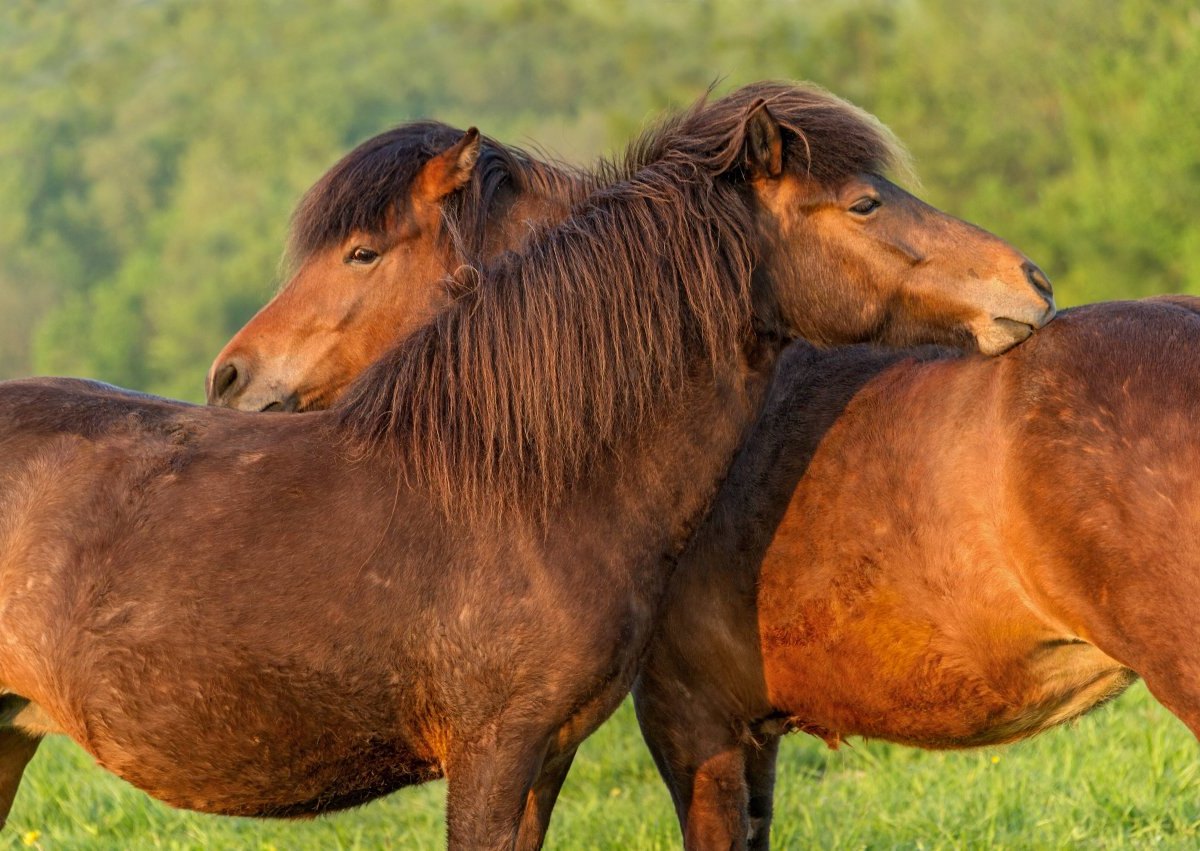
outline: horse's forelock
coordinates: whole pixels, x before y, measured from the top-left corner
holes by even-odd
[[[287,256],[290,266],[301,264],[314,253],[341,242],[355,232],[386,236],[388,227],[396,223],[410,201],[413,182],[424,165],[460,140],[465,131],[437,121],[415,121],[393,128],[360,144],[331,168],[302,198],[292,217]],[[568,167],[535,159],[520,149],[508,147],[486,136],[482,138],[480,158],[466,187],[449,198],[443,206],[446,228],[441,237],[451,238],[453,252],[461,259],[475,262],[484,242],[488,214],[498,193],[509,185],[519,192],[531,191],[570,200],[583,192],[575,186],[578,176]]]
[[[411,185],[421,166],[460,139],[463,132],[439,122],[419,121],[398,126],[363,142],[335,164],[304,195],[293,214],[287,254],[292,263],[301,263],[313,253],[343,241],[354,232],[381,234],[407,202]]]

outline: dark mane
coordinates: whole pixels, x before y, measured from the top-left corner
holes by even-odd
[[[642,135],[619,164],[601,164],[592,178],[626,178],[599,189],[574,208],[572,217],[529,243],[522,256],[508,255],[479,272],[466,267],[463,297],[370,368],[346,395],[337,412],[348,438],[365,451],[393,447],[415,481],[430,488],[446,507],[537,514],[558,501],[599,459],[646,424],[651,412],[685,388],[688,368],[701,358],[714,368],[735,361],[749,337],[751,325],[752,213],[734,176],[739,171],[746,115],[764,97],[777,121],[793,131],[791,163],[819,180],[833,182],[857,170],[881,171],[895,160],[898,148],[878,122],[819,89],[764,82],[712,102],[705,100]]]
[[[479,262],[495,197],[506,188],[558,198],[568,205],[580,201],[597,188],[622,180],[659,158],[674,134],[691,132],[683,124],[690,120],[719,122],[742,112],[757,99],[766,100],[778,120],[793,133],[790,154],[794,162],[805,162],[816,180],[831,184],[857,172],[882,173],[891,170],[907,171],[908,154],[876,118],[814,85],[761,81],[682,113],[644,134],[618,160],[602,160],[587,171],[483,137],[479,160],[467,187],[451,196],[443,208],[446,237],[459,258],[471,264]],[[392,217],[405,211],[413,178],[427,161],[460,140],[464,131],[441,122],[422,120],[401,125],[364,141],[332,167],[303,197],[293,215],[287,254],[292,263],[302,262],[309,254],[341,242],[356,231],[383,236]]]
[[[618,176],[660,158],[676,137],[705,132],[708,127],[739,120],[758,101],[764,102],[780,125],[791,132],[785,139],[786,146],[785,159],[791,172],[801,171],[824,186],[835,186],[853,175],[863,173],[883,175],[894,173],[903,178],[913,178],[909,154],[892,132],[873,115],[814,84],[779,81],[760,81],[740,88],[721,98],[710,101],[703,99],[690,109],[668,118],[646,132],[628,148],[614,174]]]
[[[443,236],[449,240],[452,251],[463,262],[474,265],[484,262],[486,236],[496,225],[489,218],[496,213],[496,198],[506,190],[519,194],[534,193],[545,198],[553,198],[568,206],[587,197],[594,185],[588,173],[578,168],[543,155],[536,157],[522,149],[505,145],[484,135],[479,157],[469,183],[462,190],[451,195],[442,208]]]
[[[290,263],[298,264],[313,253],[339,243],[355,232],[384,236],[390,223],[405,212],[414,178],[425,163],[457,142],[465,132],[440,122],[425,120],[400,125],[365,141],[340,160],[304,195],[293,215],[287,255]],[[479,160],[465,189],[452,194],[443,207],[444,233],[457,257],[475,262],[482,254],[490,210],[498,194],[508,188],[518,193],[534,192],[568,201],[586,195],[579,172],[562,163],[536,158],[523,151],[483,136]]]
[[[808,175],[825,186],[834,186],[859,173],[883,175],[892,174],[902,178],[913,178],[909,154],[892,132],[873,115],[813,84],[798,85],[785,82],[765,81],[746,86],[712,105],[726,112],[742,109],[759,97],[763,99],[779,123],[791,133],[786,154],[794,165],[804,164]]]

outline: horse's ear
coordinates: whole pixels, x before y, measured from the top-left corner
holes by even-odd
[[[783,147],[782,132],[779,124],[763,100],[759,100],[750,110],[747,115],[744,136],[744,153],[747,169],[752,179],[774,179],[779,177],[783,170]]]
[[[477,129],[473,127],[466,131],[459,141],[431,159],[422,167],[415,180],[413,190],[414,200],[432,204],[440,202],[442,198],[465,186],[470,179],[481,150],[481,138]]]

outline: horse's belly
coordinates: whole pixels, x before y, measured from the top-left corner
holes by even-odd
[[[298,777],[294,770],[280,773],[265,789],[252,786],[241,789],[237,783],[208,790],[175,789],[171,787],[160,790],[146,788],[147,792],[173,806],[223,815],[288,818],[314,816],[363,804],[407,786],[423,783],[444,776],[440,764],[422,759],[407,750],[381,742],[357,751],[340,753],[340,759],[310,767],[305,775]],[[168,782],[175,784],[179,778],[171,777]]]
[[[1094,647],[1075,638],[1050,635],[1034,619],[1014,630],[993,630],[994,624],[981,623],[974,629],[943,631],[936,624],[897,617],[895,612],[863,612],[853,623],[829,624],[825,633],[763,629],[764,666],[771,704],[786,718],[787,726],[820,735],[832,744],[854,734],[932,748],[950,748],[1002,743],[1024,738],[1078,716],[1122,692],[1137,676]]]
[[[212,659],[189,658],[181,645],[159,653],[144,645],[106,643],[73,653],[86,667],[78,669],[57,658],[65,689],[43,707],[105,768],[154,797],[173,806],[209,813],[263,816],[303,816],[357,805],[405,786],[441,776],[441,763],[419,714],[401,711],[407,692],[384,677],[338,676],[275,660],[272,665],[246,648],[233,661],[215,650]]]
[[[322,730],[280,729],[275,737],[260,731],[207,730],[192,726],[182,719],[167,740],[161,731],[147,730],[146,736],[120,734],[119,741],[98,734],[92,742],[94,754],[102,766],[159,800],[176,807],[223,815],[287,817],[309,816],[358,805],[407,786],[441,777],[441,763],[420,753],[402,738],[332,727]]]

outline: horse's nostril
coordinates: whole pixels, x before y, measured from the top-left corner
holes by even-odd
[[[1052,286],[1045,274],[1037,265],[1027,260],[1022,266],[1026,279],[1034,288],[1037,292],[1048,300],[1053,299],[1053,295]]]
[[[216,403],[224,400],[237,383],[240,375],[238,367],[235,361],[230,361],[223,365],[214,373],[209,403]]]
[[[285,412],[289,413],[298,411],[300,402],[298,394],[293,393],[284,398],[272,401],[260,409],[261,412]]]

